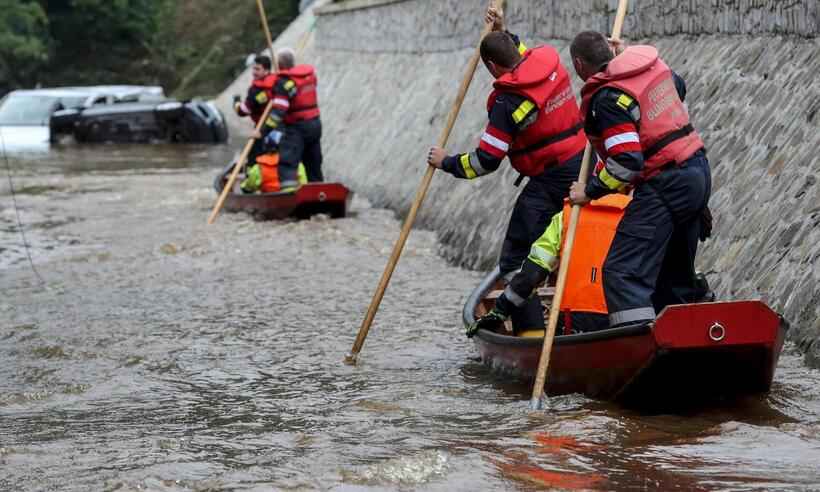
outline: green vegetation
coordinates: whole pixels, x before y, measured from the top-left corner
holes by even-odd
[[[0,0],[0,88],[22,84],[28,79],[36,75],[36,71],[48,59],[47,50],[48,36],[47,27],[48,21],[44,12],[39,4],[22,2],[18,0]]]
[[[0,0],[0,93],[20,87],[113,84],[141,84],[162,85],[167,92],[181,98],[215,95],[244,69],[246,55],[263,47],[266,43],[259,19],[256,4],[253,0]],[[274,37],[286,27],[298,13],[299,0],[264,0],[269,23]]]

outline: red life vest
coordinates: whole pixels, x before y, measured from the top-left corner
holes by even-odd
[[[259,120],[264,112],[266,106],[273,96],[273,90],[278,79],[277,74],[270,74],[260,79],[254,79],[251,86],[262,89],[265,92],[267,99],[265,103],[259,104],[254,106],[250,116],[254,123],[258,123]]]
[[[274,153],[272,154],[264,154],[257,157],[256,162],[260,169],[261,179],[260,192],[265,193],[270,193],[279,192],[281,189],[281,185],[278,172],[279,158],[279,153]]]
[[[644,181],[658,174],[668,164],[680,165],[705,145],[691,124],[687,109],[678,96],[671,70],[659,57],[657,49],[651,46],[634,46],[628,48],[608,64],[607,69],[592,76],[582,88],[582,114],[588,118],[592,96],[605,87],[613,87],[632,97],[638,104],[640,111],[640,119],[636,124],[644,158],[644,168],[639,180]],[[587,135],[599,156],[605,161],[608,157],[602,136]]]
[[[543,46],[527,51],[518,65],[510,72],[497,79],[494,84],[494,89],[488,100],[488,112],[491,110],[499,93],[511,93],[521,95],[538,107],[536,120],[518,133],[508,153],[512,166],[520,173],[527,176],[538,176],[547,168],[561,164],[583,151],[586,143],[581,116],[571,87],[568,73],[561,63],[558,52],[550,46]]]
[[[602,283],[602,269],[618,226],[624,214],[624,210],[631,200],[629,196],[621,194],[610,194],[581,208],[561,306],[561,312],[578,312],[608,314]],[[562,255],[564,250],[571,209],[570,203],[566,202],[563,210]]]
[[[303,64],[290,69],[279,71],[280,76],[287,77],[295,83],[296,87],[296,94],[290,101],[290,105],[284,119],[285,124],[291,124],[302,121],[318,118],[320,114],[318,103],[317,87],[318,81],[316,76],[314,66]]]

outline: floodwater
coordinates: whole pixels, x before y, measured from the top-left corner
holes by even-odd
[[[213,175],[233,153],[228,147],[103,146],[63,149],[11,159],[17,198],[41,284],[27,263],[6,181],[0,187],[0,490],[202,491],[207,490],[820,490],[820,373],[806,368],[792,346],[786,346],[771,394],[680,415],[643,415],[577,396],[553,398],[549,413],[529,414],[527,387],[494,376],[478,363],[460,325],[460,306],[481,275],[449,266],[438,255],[434,234],[414,231],[356,368],[342,365],[399,229],[393,215],[357,198],[352,218],[263,223],[242,215],[224,215],[210,228],[205,222],[215,197],[210,185]]]

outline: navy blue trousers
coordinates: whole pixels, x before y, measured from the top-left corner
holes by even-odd
[[[540,175],[530,178],[516,201],[504,240],[499,260],[500,271],[506,282],[519,270],[529,254],[532,245],[545,231],[553,216],[563,209],[564,199],[568,197],[570,185],[579,178],[582,153],[572,159],[558,166],[549,168]],[[516,330],[544,328],[544,312],[540,301],[536,296],[511,313],[513,325]]]
[[[680,167],[667,169],[647,182],[639,184],[618,228],[603,268],[603,285],[610,317],[610,325],[614,327],[650,320],[667,305],[694,302],[700,293],[695,283],[695,261],[703,211],[707,205],[711,191],[711,176],[709,164],[704,152],[700,150]]]
[[[322,126],[319,118],[303,121],[292,124],[286,126],[280,145],[280,162],[279,167],[280,179],[285,187],[286,182],[292,187],[297,180],[298,165],[301,161],[305,166],[308,182],[320,182],[324,180],[321,166],[323,161],[321,146]]]

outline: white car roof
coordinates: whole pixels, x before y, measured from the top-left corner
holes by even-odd
[[[99,86],[75,87],[67,87],[49,88],[25,90],[16,90],[9,93],[11,95],[65,97],[87,97],[99,95],[111,95],[119,98],[130,95],[150,95],[163,96],[164,92],[163,88],[158,86],[116,85],[103,85]]]

